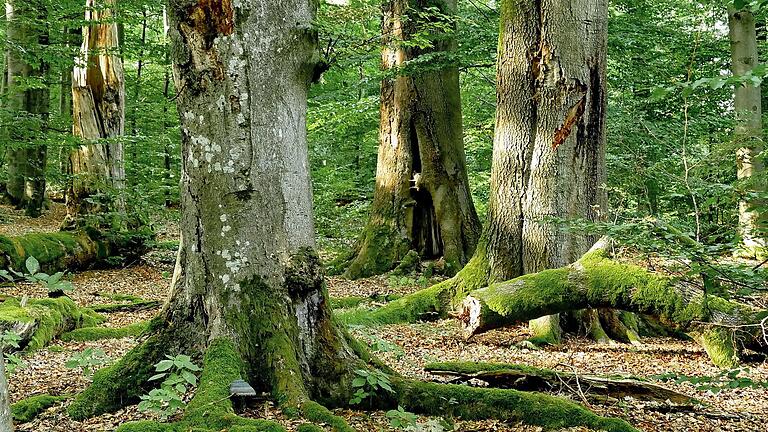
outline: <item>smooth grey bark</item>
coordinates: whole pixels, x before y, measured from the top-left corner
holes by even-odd
[[[10,407],[10,401],[8,383],[6,376],[3,356],[0,350],[0,432],[12,432],[13,428],[12,417]]]
[[[85,20],[90,24],[83,28],[83,40],[79,57],[76,61],[72,77],[73,133],[84,142],[69,153],[68,172],[71,176],[67,189],[67,224],[75,224],[84,215],[107,211],[124,212],[123,194],[125,185],[125,176],[123,143],[118,139],[124,135],[125,119],[125,86],[122,60],[115,52],[120,45],[116,23],[111,22],[115,0],[106,0],[105,7],[98,6],[95,0],[86,0]],[[95,204],[87,198],[110,192],[112,201]]]
[[[746,82],[735,86],[734,109],[736,113],[735,140],[739,147],[736,154],[737,178],[745,183],[746,193],[752,193],[763,190],[765,186],[763,177],[765,173],[764,166],[758,156],[763,151],[762,127],[761,86]],[[759,62],[758,56],[755,18],[748,9],[736,10],[731,7],[728,10],[729,37],[731,46],[731,69],[734,76],[741,76],[751,71]],[[745,252],[753,256],[765,247],[765,240],[759,231],[764,218],[753,207],[756,203],[752,200],[744,198],[739,201],[739,229],[742,239],[742,246]]]
[[[442,13],[450,15],[456,13],[456,1],[390,0],[383,3],[382,38],[382,68],[396,76],[383,78],[381,86],[381,116],[375,193],[368,223],[358,243],[356,255],[350,263],[346,276],[354,278],[383,273],[395,267],[411,249],[424,259],[444,258],[447,270],[454,274],[467,262],[474,252],[481,229],[480,223],[473,204],[467,175],[463,139],[458,69],[450,64],[439,67],[420,65],[421,69],[403,73],[409,62],[427,54],[436,54],[432,62],[451,61],[439,55],[456,50],[456,39],[443,35],[435,39],[434,46],[426,49],[402,46],[401,41],[408,40],[422,27],[418,13],[425,11],[428,6],[438,7]]]

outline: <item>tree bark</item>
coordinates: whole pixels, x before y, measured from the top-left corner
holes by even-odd
[[[27,216],[38,217],[42,212],[46,189],[45,172],[47,161],[47,149],[43,135],[47,126],[49,107],[49,88],[44,84],[48,68],[45,58],[38,57],[42,48],[48,44],[48,34],[44,24],[47,19],[47,12],[44,4],[38,1],[7,1],[6,6],[6,18],[8,22],[7,36],[9,41],[8,64],[8,98],[10,107],[16,114],[10,129],[11,148],[7,150],[8,172],[7,195],[18,208],[24,208]],[[30,62],[30,52],[34,60],[36,64]]]
[[[84,141],[69,154],[68,172],[72,177],[67,189],[67,219],[69,224],[75,224],[84,215],[109,211],[124,212],[123,196],[125,176],[123,143],[119,139],[124,135],[125,117],[125,87],[122,61],[116,51],[119,46],[117,23],[111,22],[115,0],[106,0],[107,8],[99,7],[94,0],[86,0],[85,20],[90,24],[83,28],[83,40],[80,54],[73,72],[72,98],[73,102],[74,135]],[[108,200],[105,195],[111,195]]]
[[[10,407],[10,398],[8,384],[5,371],[4,359],[0,350],[0,432],[13,432],[13,425]]]
[[[353,367],[360,361],[341,330],[333,323],[315,246],[305,122],[307,94],[317,57],[316,35],[312,28],[314,9],[304,0],[270,1],[261,13],[233,6],[228,0],[191,3],[185,0],[173,0],[169,3],[170,35],[173,44],[174,77],[182,130],[181,243],[169,299],[161,314],[163,323],[143,349],[161,341],[161,348],[143,359],[137,370],[126,364],[121,370],[133,380],[148,378],[153,363],[169,352],[202,353],[218,338],[231,341],[247,366],[247,378],[255,388],[269,392],[289,406],[299,406],[311,398],[345,403]],[[127,387],[119,394],[95,385],[74,403],[76,416],[97,413],[138,396],[138,388]]]
[[[763,150],[762,138],[761,87],[750,82],[735,85],[734,108],[736,115],[735,139],[739,147],[736,153],[737,178],[745,184],[745,195],[764,190],[764,167],[758,156]],[[749,72],[759,64],[755,19],[751,12],[746,9],[739,10],[729,7],[728,12],[729,35],[731,46],[731,69],[734,76],[740,76]],[[744,197],[739,202],[739,229],[742,239],[742,246],[747,255],[756,256],[765,246],[765,240],[761,230],[765,229],[761,215],[753,207],[756,203],[754,199]]]
[[[350,263],[346,277],[357,278],[390,271],[412,249],[425,259],[445,258],[448,273],[455,273],[467,262],[474,252],[480,230],[480,224],[473,204],[467,176],[463,139],[458,68],[438,63],[451,61],[448,56],[456,47],[455,39],[444,34],[434,40],[434,46],[426,49],[403,46],[424,24],[417,13],[425,11],[427,6],[437,6],[443,14],[453,15],[456,11],[456,0],[446,0],[435,3],[421,0],[390,0],[383,3],[382,40],[382,68],[393,76],[384,78],[381,85],[381,117],[375,193],[368,223],[358,243],[356,255]],[[430,61],[439,64],[415,66],[426,70],[409,70],[409,63],[426,55],[432,56]]]
[[[768,342],[764,333],[768,311],[761,311],[745,305],[707,294],[697,287],[689,287],[677,284],[670,278],[652,273],[641,267],[616,262],[607,258],[606,241],[600,240],[591,251],[572,265],[526,275],[472,292],[464,301],[457,316],[462,323],[465,335],[469,337],[493,329],[551,314],[593,307],[611,308],[657,316],[666,324],[687,333],[704,346],[713,361],[720,366],[730,367],[738,364],[738,353],[742,347],[768,353]]]

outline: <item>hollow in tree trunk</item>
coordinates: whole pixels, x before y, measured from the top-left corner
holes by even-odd
[[[472,200],[467,177],[463,138],[458,69],[450,64],[436,67],[421,65],[422,70],[410,70],[407,63],[426,54],[433,55],[432,62],[449,62],[448,54],[455,50],[455,39],[444,34],[434,40],[433,47],[426,49],[403,46],[402,41],[406,41],[424,25],[426,19],[417,15],[428,6],[436,6],[445,14],[455,14],[456,0],[432,2],[401,0],[390,0],[383,3],[382,40],[382,69],[394,75],[383,79],[381,86],[381,116],[378,158],[374,199],[368,223],[358,243],[356,253],[345,275],[354,278],[383,273],[395,267],[410,250],[415,250],[420,257],[428,259],[444,258],[447,271],[452,274],[459,270],[473,254],[480,231],[480,225]]]
[[[749,194],[764,190],[765,185],[763,164],[758,156],[763,150],[762,137],[761,87],[748,81],[735,86],[734,107],[736,114],[735,139],[738,145],[736,154],[737,178],[745,184],[745,197],[739,201],[739,228],[742,239],[742,249],[748,255],[754,256],[761,253],[766,244],[761,230],[765,230],[764,219],[754,207],[756,203],[754,199],[748,199]],[[750,72],[759,62],[758,55],[755,18],[748,9],[737,10],[731,7],[728,11],[729,34],[732,61],[731,68],[733,75],[740,76]]]
[[[68,172],[71,176],[66,195],[68,224],[76,224],[84,215],[109,211],[123,212],[124,208],[123,197],[125,178],[123,143],[118,140],[124,135],[125,113],[125,88],[123,66],[117,52],[119,45],[117,25],[112,19],[115,0],[106,0],[106,8],[92,0],[86,0],[85,20],[89,23],[83,30],[83,39],[80,56],[76,61],[72,79],[73,134],[82,140],[81,144],[69,153]]]

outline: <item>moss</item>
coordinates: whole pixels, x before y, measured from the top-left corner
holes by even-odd
[[[635,432],[636,430],[623,420],[601,417],[567,399],[536,393],[529,393],[512,390],[475,388],[466,386],[397,380],[392,382],[396,385],[400,405],[411,411],[428,415],[455,416],[467,420],[493,418],[511,422],[518,421],[527,424],[540,426],[547,429],[554,429],[583,426],[593,429],[615,432]]]
[[[395,268],[392,272],[393,275],[402,275],[409,274],[417,269],[421,261],[421,259],[417,251],[413,250],[409,250],[407,254],[403,257]]]
[[[67,296],[54,299],[30,299],[25,307],[22,307],[17,299],[8,299],[0,304],[0,322],[30,322],[35,321],[37,325],[34,332],[24,348],[28,351],[33,351],[42,348],[62,332],[88,325],[95,325],[100,317],[87,309],[80,308]]]
[[[358,241],[356,255],[350,262],[344,276],[351,279],[356,279],[385,273],[394,268],[396,263],[410,251],[410,239],[401,236],[395,227],[386,223],[376,224],[369,222]]]
[[[342,417],[334,415],[332,412],[325,407],[313,401],[308,401],[302,405],[302,414],[304,418],[315,423],[328,424],[334,432],[356,432]]]
[[[14,422],[25,423],[30,421],[37,417],[40,413],[59,402],[65,400],[68,396],[53,396],[46,394],[29,397],[19,401],[11,405],[11,411]]]
[[[127,337],[136,337],[145,332],[149,324],[149,321],[135,323],[127,326],[117,328],[97,327],[86,327],[62,334],[59,338],[64,341],[93,341],[105,339],[117,339]]]
[[[166,352],[168,345],[159,335],[153,335],[143,343],[129,351],[125,356],[112,366],[97,371],[94,375],[92,384],[77,396],[68,408],[69,416],[76,420],[80,420],[104,413],[114,411],[129,403],[137,401],[140,395],[146,392],[142,389],[148,378],[154,374],[154,364],[162,358]]]
[[[145,300],[141,299],[136,301],[132,301],[127,303],[121,303],[97,305],[92,306],[91,309],[97,312],[108,313],[118,312],[128,310],[137,310],[150,309],[158,307],[162,304],[160,301],[152,300]]]
[[[697,342],[702,345],[713,363],[719,367],[725,369],[731,369],[739,366],[739,360],[736,349],[733,333],[728,329],[716,327],[713,327],[697,332],[691,334]]]
[[[561,343],[562,335],[562,330],[559,323],[559,315],[550,315],[529,321],[529,327],[532,333],[531,342],[537,345],[557,345]]]
[[[226,430],[233,432],[286,432],[283,427],[273,421],[248,419],[237,416],[234,411],[229,396],[229,387],[231,382],[242,377],[245,366],[233,343],[224,339],[215,339],[206,350],[203,369],[195,395],[186,408],[182,419],[176,423],[163,424],[155,422],[136,422],[124,424],[117,429],[118,432],[168,432],[187,431],[216,432]]]
[[[297,429],[297,432],[322,432],[326,431],[322,428],[316,425],[308,423],[305,423],[300,425]]]

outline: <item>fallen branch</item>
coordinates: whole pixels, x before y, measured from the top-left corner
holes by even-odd
[[[628,396],[639,400],[663,403],[668,401],[677,405],[691,406],[695,404],[696,400],[686,395],[653,383],[627,378],[613,378],[579,374],[575,372],[564,372],[513,364],[463,363],[434,363],[426,365],[424,369],[432,374],[453,377],[459,382],[464,383],[474,379],[485,382],[488,386],[496,388],[514,389],[524,391],[551,391],[565,386],[578,395],[586,402],[586,396],[597,395],[622,399]],[[572,382],[577,388],[571,387]]]

